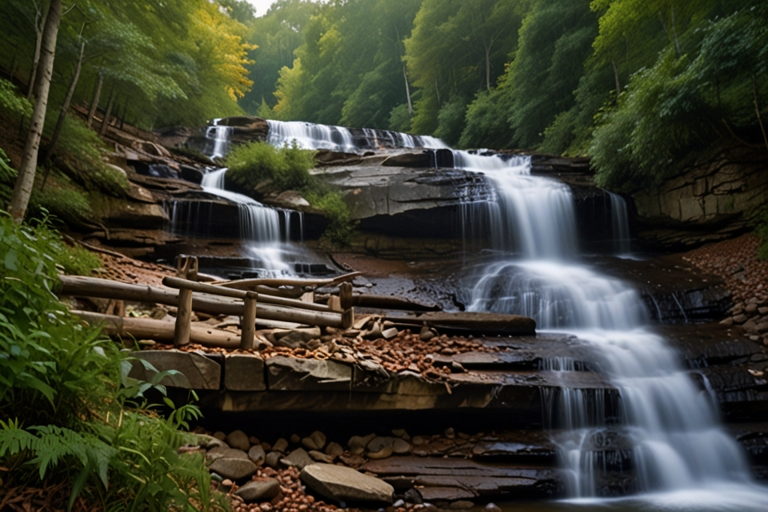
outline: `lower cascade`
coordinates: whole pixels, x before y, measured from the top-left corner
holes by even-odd
[[[485,173],[496,188],[497,200],[489,212],[491,244],[501,254],[495,262],[482,268],[475,280],[469,310],[519,314],[535,318],[539,329],[565,331],[576,335],[593,349],[595,361],[590,363],[616,391],[616,397],[601,389],[552,388],[544,394],[545,424],[550,427],[557,445],[569,497],[590,501],[612,493],[605,477],[615,469],[634,472],[637,481],[626,490],[656,505],[737,510],[765,510],[768,505],[768,492],[753,483],[745,458],[735,441],[723,431],[716,406],[708,393],[696,387],[673,350],[647,326],[649,316],[637,292],[621,280],[607,277],[579,262],[572,199],[569,189],[550,179],[530,176],[530,160],[518,157],[508,159],[454,152],[454,167]],[[620,213],[614,223],[614,238],[621,239],[616,252],[627,253],[627,245],[626,210],[621,197],[611,195],[612,210]],[[557,373],[583,369],[570,360],[545,361],[543,369]],[[618,448],[605,450],[606,439],[620,439]]]

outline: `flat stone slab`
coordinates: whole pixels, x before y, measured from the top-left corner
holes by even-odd
[[[348,467],[326,464],[312,464],[304,468],[301,473],[301,480],[312,489],[327,498],[337,501],[357,503],[384,503],[389,504],[393,503],[394,488],[389,484],[377,478],[366,475]]]
[[[263,391],[267,389],[264,360],[260,357],[253,355],[232,354],[225,357],[224,364],[224,388],[234,391]]]
[[[482,334],[497,334],[523,336],[535,334],[536,324],[534,320],[526,316],[491,313],[459,312],[427,312],[417,315],[394,315],[388,318],[395,322],[402,321],[416,322],[419,326],[424,323],[439,330],[454,330],[466,331],[475,335]]]
[[[176,350],[145,350],[135,353],[135,357],[151,364],[159,372],[174,370],[180,373],[166,376],[161,380],[160,384],[183,389],[208,390],[219,390],[221,385],[221,365],[209,358],[200,354],[192,352],[184,352]],[[148,369],[139,361],[133,361],[129,377],[145,381],[150,381],[155,373]]]
[[[407,487],[422,486],[418,491],[432,499],[444,499],[451,500],[487,496],[509,495],[510,497],[543,496],[553,493],[559,486],[555,469],[535,466],[515,466],[496,463],[479,462],[471,459],[451,458],[437,458],[406,456],[371,461],[361,466],[360,470],[375,474],[386,481],[391,481],[395,487],[401,490]]]
[[[277,356],[267,359],[266,364],[267,369],[266,373],[268,389],[272,391],[322,391],[349,390],[352,382],[352,367],[332,360],[300,359],[281,356]]]

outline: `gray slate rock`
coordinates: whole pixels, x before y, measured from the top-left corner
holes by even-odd
[[[356,503],[374,503],[393,504],[394,488],[389,484],[377,478],[363,474],[353,469],[347,467],[327,464],[314,464],[304,468],[301,473],[301,480],[311,489],[325,497],[333,500]]]
[[[230,447],[238,449],[247,452],[250,448],[250,442],[248,437],[242,430],[237,430],[232,432],[226,437],[225,441]]]
[[[250,448],[247,454],[248,458],[258,466],[261,466],[264,462],[266,458],[266,454],[264,448],[260,445],[255,445]]]
[[[304,447],[310,450],[322,450],[325,445],[326,441],[326,437],[323,433],[319,431],[315,431],[308,437],[303,438],[301,441]]]
[[[272,500],[280,494],[280,486],[277,480],[269,478],[264,479],[250,481],[238,489],[235,494],[243,499],[245,503],[251,503]]]
[[[227,458],[224,457],[214,460],[209,469],[225,478],[228,478],[235,481],[241,480],[252,476],[258,469],[256,465],[246,458]]]
[[[307,451],[302,448],[298,448],[290,453],[289,455],[279,461],[287,466],[292,466],[296,467],[301,470],[308,466],[316,463],[310,456]]]
[[[284,457],[283,453],[275,451],[271,451],[266,455],[265,462],[267,466],[277,469],[280,465],[280,460]]]

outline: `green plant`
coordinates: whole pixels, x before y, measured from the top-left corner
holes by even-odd
[[[224,165],[229,168],[228,177],[242,187],[248,189],[253,189],[265,180],[271,180],[276,188],[280,190],[299,190],[306,186],[310,180],[309,170],[314,166],[313,152],[300,149],[295,143],[280,148],[276,148],[264,142],[257,141],[251,143],[237,146],[232,149],[224,161]]]
[[[337,190],[324,191],[326,192],[309,191],[306,195],[306,199],[314,206],[322,210],[329,221],[329,224],[322,236],[323,240],[333,246],[346,246],[350,243],[352,233],[357,223],[351,220],[349,208],[343,200],[341,195]]]
[[[178,430],[199,416],[199,410],[190,404],[175,409],[170,399],[165,402],[174,411],[165,420],[141,402],[143,393],[151,387],[163,394],[167,391],[159,383],[165,374],[156,374],[150,383],[139,383],[127,377],[133,357],[101,334],[98,327],[84,325],[68,311],[52,292],[56,283],[56,267],[65,245],[47,222],[19,226],[4,212],[0,217],[0,417],[5,418],[0,424],[0,465],[9,469],[7,483],[0,494],[14,488],[53,482],[65,482],[71,491],[70,509],[77,498],[106,510],[202,510],[227,507],[223,501],[210,494],[210,477],[201,458],[177,454],[176,448],[190,438]]]
[[[20,94],[15,86],[10,82],[0,78],[0,109],[6,113],[19,118],[32,116],[32,105],[25,97]]]

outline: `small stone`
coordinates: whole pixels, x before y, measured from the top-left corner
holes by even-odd
[[[398,329],[394,327],[385,330],[381,332],[382,337],[388,340],[395,338],[398,334]]]
[[[261,445],[265,452],[268,452],[272,450],[272,445],[271,447],[270,443],[263,441],[261,444]]]
[[[734,323],[734,321],[732,317],[730,317],[718,322],[722,325],[727,326],[732,326]]]
[[[311,464],[316,463],[303,448],[298,448],[285,457],[279,461],[287,466],[291,466],[296,467],[300,470]]]
[[[228,488],[232,486],[233,484],[232,480],[228,479],[226,479],[221,482],[221,485]]]
[[[241,430],[237,430],[232,432],[225,438],[225,442],[231,447],[247,452],[250,447],[250,443],[247,435]]]
[[[750,320],[742,325],[742,327],[746,332],[751,333],[756,333],[757,331],[757,324],[756,324]]]
[[[405,505],[405,501],[403,499],[399,499],[393,503],[392,507],[397,508],[402,507]]]
[[[308,437],[303,438],[301,441],[302,445],[309,450],[322,450],[325,445],[326,441],[326,437],[323,433],[319,431],[315,431]]]
[[[463,373],[466,371],[464,367],[459,362],[453,361],[450,368],[452,373]]]
[[[332,442],[326,446],[325,451],[326,454],[335,458],[341,456],[344,451],[342,447],[338,443]]]
[[[487,504],[483,509],[487,512],[502,512],[501,508],[492,502]]]
[[[353,450],[358,447],[364,449],[368,444],[368,443],[376,437],[376,434],[373,433],[363,437],[361,436],[352,436],[348,442],[348,447]]]
[[[453,428],[449,428],[445,430],[445,435],[448,439],[452,439],[455,438],[455,431]]]
[[[253,436],[250,436],[249,439],[249,443],[250,441],[251,445],[258,445],[260,444],[260,440],[257,438]]]
[[[393,450],[395,454],[401,455],[409,453],[411,448],[410,444],[404,440],[400,438],[395,438],[393,445]]]
[[[759,307],[758,309],[758,313],[761,315],[768,315],[768,307]]]
[[[284,452],[287,450],[288,446],[288,441],[283,438],[279,438],[272,447],[273,452],[274,451],[280,452]]]
[[[253,480],[245,484],[236,491],[235,495],[239,496],[246,503],[251,503],[265,501],[269,501],[277,497],[280,493],[280,484],[276,479],[268,478]]]
[[[290,437],[290,442],[293,444],[298,444],[301,442],[301,438],[300,436],[296,434],[292,434]]]
[[[394,451],[392,446],[387,446],[376,452],[370,452],[367,454],[368,458],[376,460],[377,459],[383,459],[391,456]]]
[[[387,437],[377,436],[368,443],[366,450],[370,452],[378,452],[385,448],[389,447],[393,447],[395,438],[391,437]]]
[[[408,437],[407,431],[404,429],[394,429],[390,432],[396,437],[402,438],[404,439]]]
[[[749,317],[747,315],[743,314],[738,314],[740,315],[735,315],[733,318],[734,323],[741,324],[742,324],[747,321]]]
[[[223,440],[219,439],[215,437],[203,434],[197,434],[198,441],[198,445],[208,450],[226,445]]]
[[[222,441],[223,441],[226,439],[226,435],[224,432],[218,431],[213,434],[213,437]]]
[[[266,453],[262,446],[257,444],[251,447],[247,454],[248,458],[258,466],[262,466],[265,461]]]
[[[267,454],[265,458],[265,462],[267,466],[276,469],[280,467],[280,460],[283,458],[284,454],[276,451],[272,451]]]
[[[750,315],[755,313],[758,311],[758,307],[756,303],[751,303],[746,306],[745,310],[744,310],[746,314]]]
[[[331,456],[319,451],[315,450],[308,451],[308,453],[311,458],[316,461],[329,464],[333,463],[336,457]]]
[[[426,443],[427,439],[422,436],[417,436],[413,438],[412,442],[414,446],[420,446]]]

